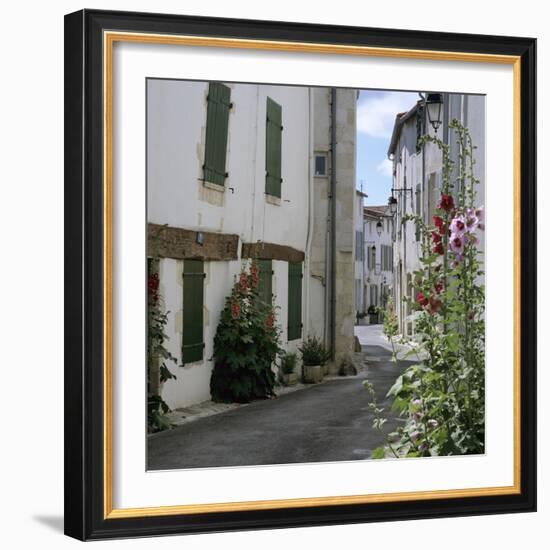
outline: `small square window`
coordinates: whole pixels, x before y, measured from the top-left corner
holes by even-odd
[[[316,154],[315,157],[315,176],[326,176],[327,174],[327,158],[326,154]]]

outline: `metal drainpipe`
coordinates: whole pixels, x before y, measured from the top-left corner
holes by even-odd
[[[336,269],[336,168],[337,170],[336,160],[336,89],[331,87],[331,167],[330,190],[330,230],[331,234],[330,251],[330,339],[331,359],[335,360],[336,324],[336,283],[335,279]]]

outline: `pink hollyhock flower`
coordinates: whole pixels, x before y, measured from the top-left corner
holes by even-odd
[[[464,250],[464,236],[456,234],[451,234],[449,241],[449,246],[452,251],[458,255],[462,255]]]
[[[480,230],[484,230],[485,226],[484,222],[485,220],[485,216],[484,207],[482,206],[475,210],[475,214],[478,220],[479,220],[478,227]]]
[[[479,219],[476,214],[476,211],[472,208],[466,209],[464,218],[466,226],[466,230],[469,234],[475,231],[479,224]]]
[[[462,235],[464,232],[466,228],[465,220],[463,216],[458,216],[451,221],[450,227],[451,233],[457,234],[458,235]]]

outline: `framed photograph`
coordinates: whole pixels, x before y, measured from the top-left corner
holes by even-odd
[[[536,507],[536,374],[535,39],[85,10],[65,17],[65,534],[82,540],[534,511]]]

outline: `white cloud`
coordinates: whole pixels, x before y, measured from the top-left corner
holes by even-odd
[[[357,128],[359,132],[367,134],[373,137],[382,138],[387,138],[391,137],[396,115],[401,112],[405,112],[412,108],[419,98],[418,94],[409,92],[375,92],[363,91],[358,102],[357,113]]]
[[[376,168],[376,171],[384,176],[388,177],[392,177],[393,165],[392,161],[386,158],[379,163]]]

